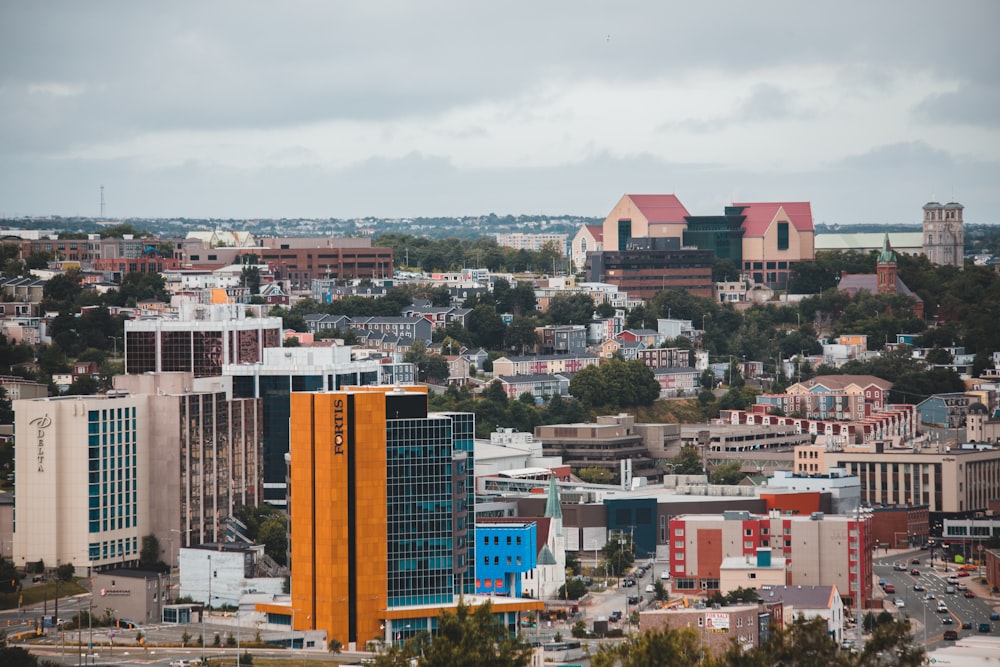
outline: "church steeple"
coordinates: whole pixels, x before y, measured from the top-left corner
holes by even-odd
[[[563,519],[563,515],[561,509],[555,475],[551,475],[547,498],[546,507],[544,517]]]
[[[897,275],[896,254],[892,249],[888,234],[889,233],[885,233],[882,248],[878,256],[877,271],[877,289],[879,294],[892,294],[897,292]]]

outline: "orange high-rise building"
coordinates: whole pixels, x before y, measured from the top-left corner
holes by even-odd
[[[292,392],[288,498],[290,521],[291,609],[265,604],[258,608],[277,614],[289,614],[294,631],[326,631],[328,640],[362,648],[371,640],[401,641],[422,631],[432,631],[440,610],[454,607],[463,594],[468,604],[479,604],[475,598],[473,446],[474,415],[466,413],[428,414],[426,388],[361,387],[339,392]],[[542,606],[536,601],[511,601],[497,607],[511,627],[516,627],[516,612]]]

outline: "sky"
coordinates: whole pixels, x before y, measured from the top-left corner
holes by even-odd
[[[818,2],[719,0],[701,2],[560,0],[491,2],[422,0],[145,2],[0,0],[0,217],[60,215],[100,217],[103,191],[105,217],[284,218],[420,217],[507,214],[606,216],[624,194],[675,193],[693,215],[719,214],[732,201],[811,201],[815,223],[919,223],[926,201],[960,201],[968,223],[1000,222],[1000,1],[905,0]]]

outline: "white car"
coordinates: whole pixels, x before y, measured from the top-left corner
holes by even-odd
[[[661,580],[669,580],[670,578],[670,574],[668,570],[663,570],[660,575]]]
[[[898,610],[898,608],[902,608],[906,605],[905,604],[903,600],[899,598],[895,598],[893,602],[893,603]]]
[[[648,584],[645,588],[645,592],[648,593],[655,593],[655,586],[652,584]]]

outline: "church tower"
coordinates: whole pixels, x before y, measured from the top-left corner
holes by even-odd
[[[877,290],[879,294],[893,294],[897,292],[897,269],[896,254],[892,249],[887,232],[884,237],[882,249],[878,256],[877,265]]]
[[[937,202],[930,202],[924,205],[923,232],[923,252],[934,265],[949,265],[962,268],[964,261],[964,237],[963,206],[955,201],[943,205]]]

